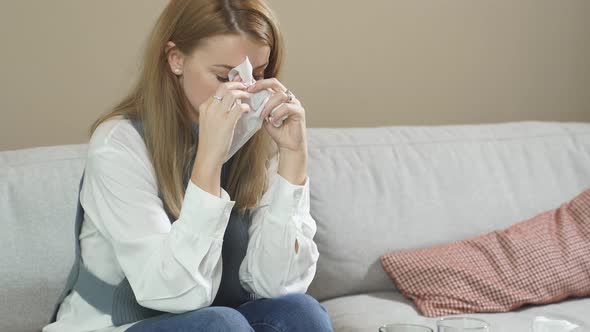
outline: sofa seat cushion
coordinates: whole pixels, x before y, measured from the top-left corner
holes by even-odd
[[[429,326],[435,330],[436,318],[430,318],[419,315],[411,301],[398,292],[375,292],[370,293],[340,297],[321,302],[329,313],[336,332],[376,332],[379,326],[389,323],[411,323]],[[542,315],[550,315],[557,318],[569,318],[573,321],[590,327],[590,316],[586,313],[590,312],[590,298],[573,298],[558,303],[539,306],[526,306],[514,311],[503,313],[473,314],[461,315],[483,319],[490,324],[494,332],[504,332],[529,331],[534,317]]]

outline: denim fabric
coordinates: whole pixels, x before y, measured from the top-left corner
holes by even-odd
[[[220,306],[211,306],[180,314],[169,313],[143,320],[128,328],[125,332],[166,332],[170,331],[181,332],[193,332],[202,331],[213,332],[222,331],[291,332],[300,331],[305,332],[318,331],[316,332],[334,331],[326,309],[314,298],[306,294],[288,294],[270,299],[263,298],[247,302],[235,308]]]

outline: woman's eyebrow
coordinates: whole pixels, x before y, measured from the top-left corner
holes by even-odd
[[[219,64],[217,64],[213,66],[222,67],[232,70],[231,69],[235,67],[234,65],[234,67],[227,65]],[[267,63],[264,64],[253,69],[258,69],[263,67],[269,64]]]

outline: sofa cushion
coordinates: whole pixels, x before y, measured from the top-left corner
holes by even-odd
[[[388,251],[422,248],[459,240],[507,227],[515,223],[557,206],[590,185],[590,123],[537,122],[533,121],[475,125],[415,126],[400,126],[373,128],[308,128],[311,213],[317,223],[316,241],[320,252],[316,276],[309,289],[310,294],[321,300],[349,294],[396,289],[380,265],[379,257]]]
[[[0,331],[37,331],[48,323],[59,295],[62,291],[74,257],[74,220],[76,207],[77,189],[86,158],[86,144],[46,147],[0,152],[0,218],[3,230],[0,234],[2,249],[0,255]]]
[[[503,230],[448,244],[415,250],[391,252],[382,256],[381,260],[384,268],[403,294],[414,301],[420,313],[430,317],[471,312],[503,312],[512,310],[526,304],[543,304],[557,302],[571,296],[590,296],[590,188],[554,209],[545,212]]]
[[[397,292],[374,292],[337,298],[321,302],[328,312],[333,323],[334,331],[339,332],[376,332],[379,326],[390,323],[411,323],[429,326],[436,332],[436,319],[419,315],[411,301]],[[565,319],[586,327],[590,326],[590,317],[587,313],[590,309],[590,298],[573,298],[562,302],[541,306],[527,306],[515,311],[505,313],[471,314],[465,314],[461,316],[480,318],[490,323],[491,331],[498,332],[530,331],[531,325],[535,318],[542,315],[554,319]],[[585,328],[573,332],[587,331]]]

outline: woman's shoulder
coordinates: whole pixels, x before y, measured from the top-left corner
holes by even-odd
[[[120,117],[113,117],[103,122],[96,128],[91,137],[87,154],[85,170],[87,176],[106,179],[127,185],[136,187],[144,186],[146,190],[157,190],[156,186],[155,173],[151,160],[144,142],[138,131],[128,119]]]
[[[142,137],[133,125],[130,120],[120,116],[116,116],[105,121],[98,125],[92,135],[88,147],[88,161],[99,165],[103,168],[109,168],[119,169],[122,167],[132,167],[137,170],[142,169],[152,173],[153,171],[148,152]]]
[[[88,149],[89,154],[101,151],[102,150],[122,150],[129,153],[136,153],[145,150],[145,144],[138,132],[129,119],[119,115],[108,119],[97,126],[90,139]]]

